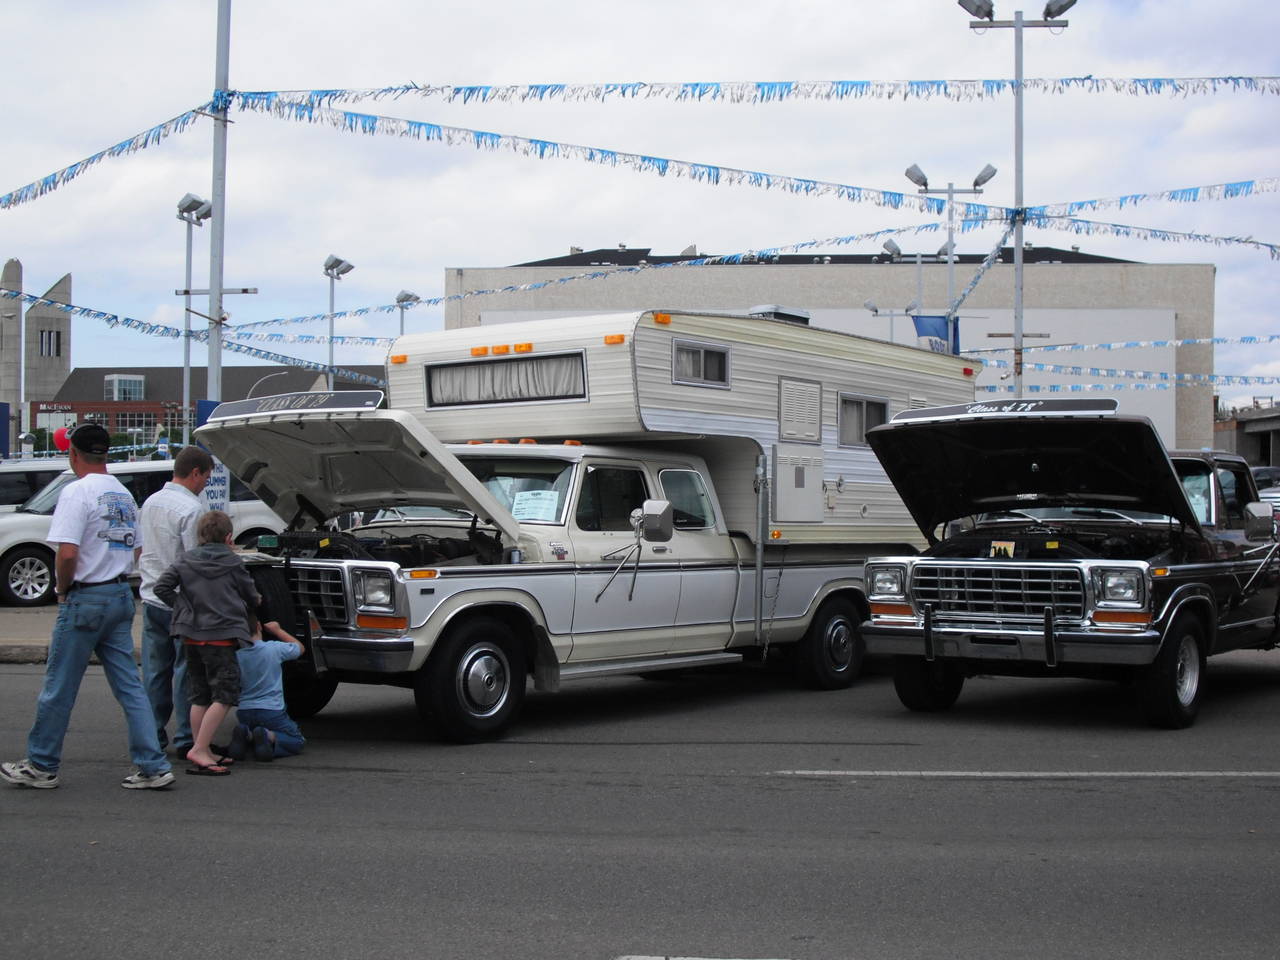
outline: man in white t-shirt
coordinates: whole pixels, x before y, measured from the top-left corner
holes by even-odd
[[[185,758],[194,741],[190,723],[190,703],[186,688],[186,661],[183,640],[171,634],[172,610],[155,595],[155,583],[180,555],[198,547],[197,519],[209,508],[202,495],[214,467],[212,457],[198,446],[188,445],[179,452],[175,460],[172,480],[145,500],[140,513],[141,532],[145,541],[139,558],[140,594],[143,606],[142,657],[144,686],[153,710],[158,740],[163,750],[168,740],[165,728],[171,714],[175,716],[174,747],[177,756]]]
[[[153,715],[134,661],[132,634],[134,599],[127,577],[142,546],[137,507],[132,496],[106,468],[110,437],[104,427],[90,423],[78,427],[71,433],[70,466],[78,478],[60,492],[47,540],[57,546],[55,567],[58,613],[49,649],[43,686],[37,701],[35,721],[29,734],[27,757],[20,761],[0,764],[0,779],[16,785],[44,789],[57,788],[63,741],[80,684],[92,654],[96,654],[127,720],[130,756],[139,769],[120,784],[132,790],[168,787],[175,780],[157,739]]]

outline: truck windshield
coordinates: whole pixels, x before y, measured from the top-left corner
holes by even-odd
[[[574,465],[568,461],[544,458],[464,457],[460,460],[486,487],[517,521],[525,522],[563,523],[564,510]]]

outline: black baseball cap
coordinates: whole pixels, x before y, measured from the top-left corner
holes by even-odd
[[[110,436],[106,429],[97,423],[87,423],[76,427],[69,435],[70,440],[72,445],[82,452],[99,455],[105,455],[110,447]]]

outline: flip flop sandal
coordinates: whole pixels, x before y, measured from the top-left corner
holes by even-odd
[[[230,770],[217,764],[205,765],[194,763],[185,770],[187,775],[208,776],[222,776],[229,775]]]

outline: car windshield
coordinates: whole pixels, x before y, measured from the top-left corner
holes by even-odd
[[[1081,506],[1052,506],[1048,507],[1029,507],[1012,510],[996,511],[977,515],[974,519],[975,525],[1033,521],[1044,524],[1084,519],[1091,520],[1107,520],[1124,523],[1167,523],[1172,519],[1164,514],[1128,509],[1118,509],[1111,507]]]
[[[76,479],[74,474],[69,471],[56,477],[38,492],[34,494],[19,508],[19,512],[23,512],[47,515],[51,515],[54,511],[60,493],[67,485]]]
[[[542,458],[489,457],[464,457],[460,460],[485,486],[516,520],[523,522],[561,523],[573,469],[570,461]]]

